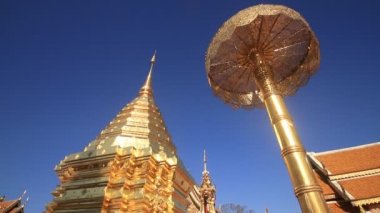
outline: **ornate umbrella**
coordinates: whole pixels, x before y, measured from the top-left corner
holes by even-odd
[[[281,148],[281,153],[283,157],[293,184],[295,192],[303,212],[328,212],[327,205],[323,198],[320,187],[317,183],[290,115],[283,100],[283,96],[294,94],[299,87],[304,85],[319,66],[319,44],[314,34],[305,20],[299,13],[287,7],[276,5],[258,5],[241,11],[225,22],[215,35],[207,51],[206,62],[207,75],[211,87],[215,94],[234,107],[252,108],[265,105]]]
[[[314,73],[319,66],[319,47],[317,39],[302,16],[292,9],[283,6],[275,5],[258,5],[241,11],[224,23],[212,40],[207,53],[206,62],[206,66],[209,82],[215,94],[234,107],[242,107],[249,108],[260,106],[262,102],[259,99],[260,89],[255,80],[255,76],[259,73],[260,68],[258,58],[268,67],[271,72],[266,75],[272,75],[274,86],[278,94],[285,95],[291,95],[295,93],[297,89],[308,81],[310,75]]]

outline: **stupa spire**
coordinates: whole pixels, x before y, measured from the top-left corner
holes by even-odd
[[[61,183],[53,192],[54,198],[47,206],[46,213],[61,212],[165,212],[171,213],[176,212],[182,213],[187,212],[185,208],[188,204],[189,186],[194,186],[195,182],[185,169],[179,160],[176,150],[159,109],[154,100],[151,83],[153,68],[156,61],[156,54],[154,53],[150,61],[150,69],[146,80],[136,97],[122,108],[114,118],[82,152],[74,153],[67,156],[55,167]]]
[[[152,89],[152,74],[154,65],[156,62],[156,50],[155,50],[153,55],[150,61],[150,67],[148,75],[146,80],[140,91],[140,93],[147,94],[152,94],[153,90]]]
[[[207,172],[207,161],[206,150],[204,150],[203,162],[204,164],[204,171],[202,172]]]

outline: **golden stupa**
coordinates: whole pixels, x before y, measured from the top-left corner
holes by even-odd
[[[125,106],[97,137],[81,152],[68,155],[54,168],[61,182],[53,192],[54,198],[46,207],[46,213],[57,212],[142,212],[186,212],[194,207],[189,196],[194,187],[195,182],[179,160],[176,150],[159,110],[154,101],[152,86],[152,71],[156,60],[155,53],[152,58],[149,72],[146,81],[133,101]]]

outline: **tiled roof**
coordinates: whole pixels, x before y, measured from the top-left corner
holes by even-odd
[[[319,174],[314,171],[316,179],[317,179],[317,182],[321,187],[324,194],[325,195],[334,195],[335,193],[335,192],[331,186],[329,185],[325,179],[324,177],[322,180],[322,178]]]
[[[0,209],[3,209],[9,206],[16,201],[2,201],[4,202],[0,202]]]
[[[363,177],[346,180],[338,181],[339,184],[355,198],[355,200],[366,199],[377,197],[380,197],[380,174],[371,176],[365,177]]]
[[[319,153],[316,153],[315,157],[334,175],[338,175],[348,173],[356,172],[360,171],[373,169],[380,168],[380,143],[370,144],[370,145],[354,147],[353,148],[337,150]]]
[[[334,202],[332,203],[328,203],[328,207],[329,207],[331,213],[358,213],[360,212],[359,208],[352,207],[349,203],[346,203]]]
[[[355,212],[359,212],[359,206],[367,205],[366,208],[380,201],[380,142],[349,148],[317,153],[308,153],[309,158],[315,171],[315,175],[319,184],[321,187],[326,200],[328,201],[328,205],[332,213]]]
[[[0,212],[3,213],[7,213],[16,212],[14,211],[12,210],[17,209],[19,209],[16,207],[20,207],[21,204],[20,200],[10,200],[8,201],[1,201],[0,204]],[[19,211],[15,211],[17,212]]]

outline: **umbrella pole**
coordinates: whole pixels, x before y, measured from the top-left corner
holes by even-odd
[[[294,124],[290,115],[288,112],[282,96],[273,94],[263,100],[265,105],[280,146],[282,156],[284,160],[293,184],[295,194],[297,197],[303,213],[320,213],[329,212],[320,187],[317,182],[307,159],[306,153],[303,147],[295,128]]]
[[[310,164],[307,158],[306,153],[300,140],[291,117],[284,102],[283,97],[277,94],[273,85],[273,76],[268,67],[264,64],[259,55],[256,55],[258,69],[255,73],[255,80],[261,91],[268,114],[273,127],[281,150],[281,154],[285,163],[293,185],[295,194],[297,197],[303,213],[325,213],[330,212],[324,199],[321,187],[317,183]]]

